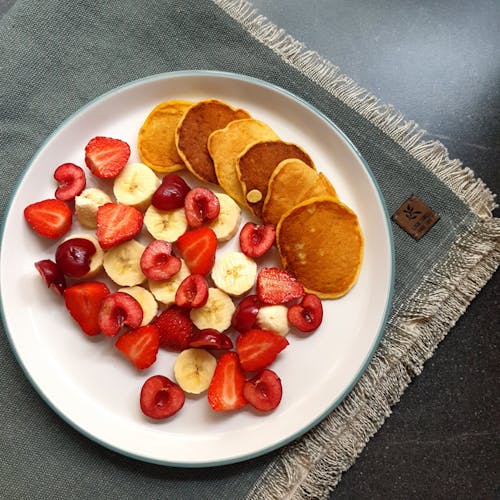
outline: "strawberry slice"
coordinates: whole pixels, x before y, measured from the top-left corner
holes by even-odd
[[[140,396],[140,406],[143,413],[150,418],[159,419],[163,419],[171,416],[178,412],[183,407],[185,400],[185,394],[179,386],[165,376],[160,375],[156,375],[147,379],[143,385]]]
[[[245,383],[243,391],[244,396],[253,407],[260,411],[268,411],[272,410],[278,406],[282,397],[282,387],[281,380],[273,370],[265,369],[256,376]]]
[[[150,366],[155,362],[159,347],[159,331],[157,327],[153,325],[147,325],[125,333],[119,337],[114,346],[125,354],[132,362],[137,369],[144,369]]]
[[[263,268],[259,273],[257,277],[257,283],[256,287],[258,296],[261,301],[265,303],[274,305],[283,304],[301,297],[305,294],[302,284],[294,278],[291,274],[284,270],[277,268]]]
[[[175,302],[177,306],[189,308],[199,308],[206,304],[208,297],[208,285],[204,276],[200,274],[193,274],[188,276],[182,281],[177,290],[175,296]]]
[[[289,322],[299,330],[303,332],[311,332],[318,328],[322,321],[323,315],[323,310],[321,301],[317,296],[310,294],[306,294],[300,303],[293,305],[288,309],[287,318]]]
[[[214,231],[211,228],[204,227],[183,233],[176,242],[180,253],[191,273],[204,275],[209,273],[214,264],[217,245],[217,238]]]
[[[255,224],[251,222],[247,222],[242,229],[239,236],[239,242],[241,251],[250,258],[257,258],[262,256],[271,248],[275,241],[276,230],[274,225],[270,224],[263,225]]]
[[[87,166],[96,177],[109,179],[116,177],[123,169],[127,163],[130,156],[130,148],[128,144],[122,140],[106,137],[98,136],[89,141],[85,148],[85,162]]]
[[[118,244],[133,238],[140,232],[143,222],[143,214],[133,207],[118,203],[106,203],[98,208],[97,215],[97,228],[96,233],[100,246],[104,249],[108,249]]]
[[[160,344],[169,350],[176,351],[181,351],[189,346],[190,341],[193,330],[193,324],[189,316],[189,310],[183,309],[176,306],[172,306],[164,311],[151,322],[159,329],[160,339]]]
[[[143,317],[143,309],[137,300],[129,294],[122,292],[114,292],[105,297],[102,302],[98,314],[98,322],[100,329],[105,336],[114,336],[118,334],[122,326],[128,326],[133,329],[137,328],[141,325]]]
[[[257,329],[253,329],[241,334],[236,341],[236,347],[243,369],[247,371],[257,371],[267,367],[274,361],[279,353],[288,346],[289,343],[285,337],[271,331]]]
[[[59,183],[59,187],[55,190],[55,197],[60,200],[65,201],[71,200],[82,193],[86,185],[86,179],[85,174],[82,168],[72,163],[65,163],[57,167],[54,173],[54,179]]]
[[[33,230],[43,237],[54,239],[60,238],[69,231],[72,223],[72,211],[63,201],[55,199],[47,199],[28,205],[24,210],[24,217]]]
[[[102,301],[110,292],[107,286],[103,283],[95,281],[89,281],[76,284],[65,289],[63,294],[66,307],[73,318],[80,326],[84,333],[90,336],[94,336],[101,332],[101,329],[98,322],[98,316]]]
[[[246,380],[239,361],[237,353],[231,351],[223,354],[219,359],[212,379],[208,389],[208,400],[210,405],[214,411],[226,411],[238,409],[246,405],[246,400],[243,394],[243,390]]]
[[[140,259],[140,266],[143,273],[148,279],[155,280],[167,280],[176,274],[180,270],[182,262],[179,258],[172,254],[172,245],[170,242],[159,240],[155,240],[147,245]]]

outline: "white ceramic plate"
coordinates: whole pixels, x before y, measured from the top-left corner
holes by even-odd
[[[259,455],[283,445],[307,431],[343,400],[365,369],[381,337],[391,298],[393,277],[393,254],[390,224],[379,190],[367,164],[342,132],[314,108],[286,91],[261,81],[233,74],[209,72],[183,72],[160,75],[131,83],[106,94],[83,108],[55,131],[31,162],[12,200],[4,228],[1,252],[1,292],[4,318],[12,348],[31,383],[58,414],[88,437],[118,452],[143,460],[167,465],[193,467],[231,463]],[[147,376],[160,373],[173,378],[173,354],[161,351],[155,365],[140,373],[114,348],[112,339],[85,336],[69,316],[61,300],[44,286],[33,265],[35,261],[52,257],[57,244],[39,237],[29,229],[23,218],[23,208],[32,202],[53,196],[55,185],[51,175],[58,165],[68,161],[84,166],[84,147],[90,138],[100,135],[122,138],[132,146],[131,161],[138,161],[136,138],[139,127],[151,109],[159,102],[170,99],[198,100],[211,97],[218,98],[245,109],[253,116],[269,124],[282,139],[301,145],[333,183],[341,200],[358,214],[366,242],[363,266],[357,284],[344,298],[324,302],[324,320],[318,331],[305,338],[289,335],[290,344],[272,366],[282,379],[284,392],[280,406],[272,413],[263,415],[247,409],[229,413],[215,413],[209,407],[205,395],[187,398],[184,408],[172,418],[155,423],[142,415],[138,403],[140,389]],[[234,241],[221,247],[221,252],[237,247]]]

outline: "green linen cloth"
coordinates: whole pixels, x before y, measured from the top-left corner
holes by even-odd
[[[491,217],[494,196],[457,161],[450,161],[441,144],[424,142],[418,128],[365,92],[333,66],[254,13],[247,2],[224,0],[111,1],[105,2],[51,0],[47,2],[18,1],[0,21],[0,197],[2,220],[7,216],[8,201],[29,161],[48,135],[67,117],[101,94],[129,81],[164,72],[197,69],[235,72],[266,80],[302,97],[328,116],[346,133],[370,165],[381,189],[390,214],[412,193],[420,197],[441,216],[439,223],[418,243],[394,225],[396,271],[393,307],[383,340],[366,374],[339,408],[305,436],[281,450],[238,464],[202,469],[178,469],[139,462],[106,449],[78,433],[51,410],[28,383],[11,350],[4,330],[0,338],[0,361],[2,424],[0,431],[0,482],[4,498],[229,498],[325,497],[386,418],[409,382],[499,264],[499,222]]]

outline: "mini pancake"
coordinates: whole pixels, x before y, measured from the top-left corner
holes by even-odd
[[[351,209],[332,197],[316,197],[300,203],[283,215],[277,227],[277,244],[283,267],[297,278],[303,285],[307,292],[314,294],[321,298],[339,298],[350,290],[358,278],[363,256],[363,238],[357,216]]]
[[[230,123],[223,129],[213,132],[210,136],[208,142],[208,149],[214,162],[216,174],[220,185],[226,192],[229,195],[242,206],[246,206],[245,198],[243,192],[239,179],[236,163],[240,154],[250,145],[260,141],[273,140],[279,139],[275,132],[265,123],[254,119],[242,119]]]
[[[326,177],[322,174],[311,168],[301,160],[295,159],[288,159],[281,162],[276,168],[272,174],[268,184],[266,197],[262,209],[262,220],[267,224],[278,224],[279,221],[283,214],[301,202],[314,197],[323,196],[329,196],[336,199],[338,198],[334,188]]]
[[[156,106],[149,114],[140,129],[138,136],[138,150],[141,161],[155,171],[164,173],[167,172],[173,172],[184,168],[184,163],[178,153],[175,141],[175,132],[179,122],[187,110],[191,107],[193,103],[187,101],[177,100],[166,101]]]
[[[260,218],[262,214],[262,209],[267,193],[268,182],[274,170],[284,159],[295,158],[299,159],[314,169],[314,165],[309,155],[298,146],[294,144],[281,141],[263,141],[247,148],[238,159],[237,169],[239,178],[247,204],[253,213]]]
[[[241,109],[236,109],[221,101],[214,99],[209,99],[198,102],[188,109],[178,126],[176,130],[176,145],[179,155],[189,170],[200,180],[211,183],[218,184],[213,160],[208,151],[207,142],[210,135],[215,131],[224,128],[232,121],[251,117],[248,113]]]

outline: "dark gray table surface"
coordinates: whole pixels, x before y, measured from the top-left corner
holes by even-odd
[[[390,103],[429,132],[428,139],[438,139],[446,145],[452,158],[459,158],[496,192],[500,191],[500,0],[478,0],[473,2],[461,0],[420,1],[398,0],[315,0],[307,2],[296,0],[254,0],[253,4],[265,15],[293,36],[335,63],[346,73],[385,102]],[[500,275],[498,271],[443,342],[420,376],[411,384],[383,427],[368,444],[356,463],[344,476],[331,498],[340,499],[500,498],[500,420],[499,389]],[[16,0],[0,0],[0,16],[5,13]]]

